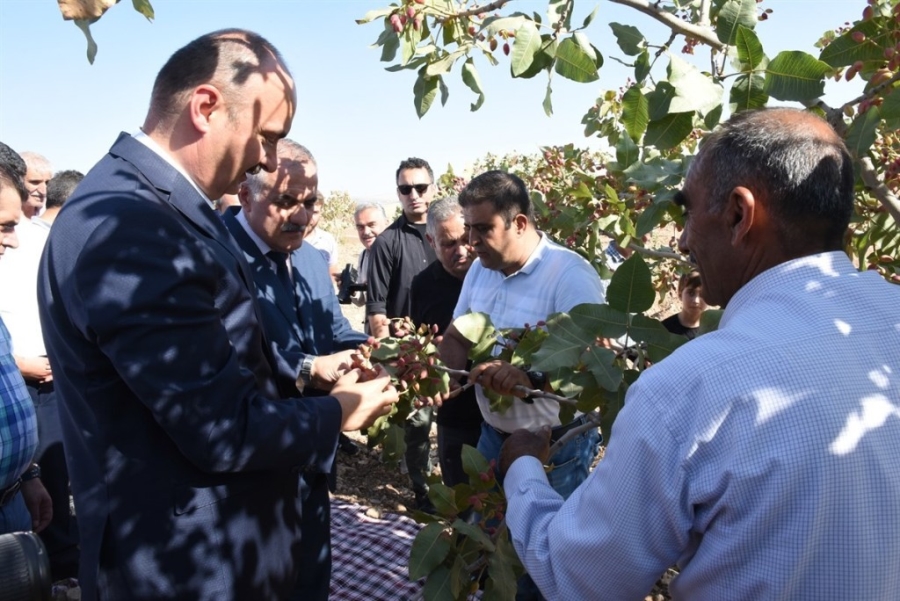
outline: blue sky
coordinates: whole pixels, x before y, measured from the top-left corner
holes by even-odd
[[[394,172],[399,161],[409,156],[422,156],[440,173],[451,163],[458,172],[486,153],[535,152],[542,145],[570,143],[596,146],[598,141],[584,139],[580,119],[602,91],[623,85],[629,71],[610,58],[621,55],[607,24],[612,20],[637,26],[653,44],[665,41],[666,31],[638,12],[601,0],[599,13],[587,33],[606,58],[599,83],[579,84],[554,76],[554,117],[546,118],[541,107],[546,79],[542,74],[531,80],[512,80],[501,54],[501,66],[492,69],[480,56],[476,61],[487,98],[479,112],[468,111],[474,96],[461,82],[457,68],[449,76],[450,97],[446,107],[435,106],[419,121],[412,105],[414,72],[387,73],[379,61],[380,51],[369,47],[381,31],[381,24],[357,25],[354,20],[372,9],[388,5],[388,0],[152,0],[157,16],[152,24],[132,9],[128,0],[114,7],[91,29],[100,48],[94,66],[86,62],[84,36],[72,23],[63,21],[54,0],[0,0],[0,139],[17,150],[33,150],[48,156],[55,169],[73,168],[86,171],[105,153],[120,131],[134,132],[142,124],[155,74],[173,51],[201,34],[225,27],[244,27],[263,34],[283,52],[296,79],[300,106],[289,136],[309,147],[318,159],[322,190],[347,190],[356,200],[395,200]],[[760,24],[757,30],[770,57],[781,50],[794,49],[817,53],[812,45],[825,30],[855,19],[865,5],[865,0],[766,0],[762,6],[775,10],[769,20]],[[859,88],[828,86],[827,98],[835,103],[851,98]],[[508,5],[516,10],[546,12],[546,1],[515,0]],[[596,2],[578,0],[573,22],[578,23],[596,6]]]

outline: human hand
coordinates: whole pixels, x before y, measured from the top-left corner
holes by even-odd
[[[39,478],[34,478],[22,482],[21,491],[26,506],[32,518],[32,528],[35,533],[42,531],[49,524],[52,519],[53,511],[51,498]]]
[[[524,398],[527,393],[523,391],[532,389],[531,382],[525,372],[507,362],[499,360],[492,360],[478,365],[470,370],[469,381],[479,383],[484,387],[502,395],[513,395]]]
[[[351,349],[328,355],[316,356],[313,362],[311,372],[311,385],[315,388],[326,391],[331,390],[338,379],[348,372],[352,363],[352,355],[356,349]]]
[[[15,361],[17,366],[23,377],[26,381],[36,381],[39,383],[44,383],[52,380],[52,372],[49,360],[46,356],[25,357],[15,356]]]
[[[358,369],[351,370],[337,381],[331,391],[331,395],[335,397],[341,405],[342,411],[342,431],[353,431],[368,427],[379,417],[390,413],[392,405],[397,402],[399,396],[397,391],[391,383],[390,375],[380,365],[375,367],[376,376],[371,380],[359,381],[363,372]]]
[[[549,454],[551,431],[550,426],[544,426],[535,433],[524,429],[519,429],[512,433],[502,445],[499,457],[499,466],[501,473],[505,474],[515,460],[523,456],[533,456],[540,460],[543,465],[549,461]]]

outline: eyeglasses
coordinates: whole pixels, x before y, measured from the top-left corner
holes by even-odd
[[[421,183],[423,184],[405,185],[398,185],[397,190],[403,195],[409,195],[414,188],[419,195],[423,195],[427,191],[431,184]]]

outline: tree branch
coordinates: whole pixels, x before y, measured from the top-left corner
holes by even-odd
[[[710,27],[711,23],[710,16],[711,0],[701,0],[699,11],[699,18],[698,25],[701,27]]]
[[[511,0],[495,0],[495,1],[481,7],[476,6],[458,13],[451,15],[454,19],[478,15],[488,12],[500,9]]]
[[[561,404],[577,405],[577,401],[541,390],[531,389],[521,385],[516,385],[515,390],[523,393],[527,396],[538,398],[542,398],[555,401]],[[470,373],[464,370],[451,369],[441,365],[434,365],[434,369],[445,372],[449,375],[459,377],[468,377]]]
[[[858,158],[863,181],[873,194],[889,212],[893,218],[896,224],[900,225],[900,200],[883,182],[878,176],[871,158],[866,156]]]
[[[721,51],[727,47],[714,34],[709,27],[699,26],[683,21],[674,15],[659,8],[646,0],[610,0],[610,2],[630,7],[651,17],[664,24],[673,31],[695,39],[711,47]]]

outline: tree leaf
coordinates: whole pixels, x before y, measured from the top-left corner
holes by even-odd
[[[432,601],[455,601],[455,597],[452,593],[452,577],[451,570],[445,565],[440,565],[428,574],[423,591],[423,598]]]
[[[653,319],[642,314],[630,315],[630,322],[627,334],[631,339],[639,342],[652,343],[657,343],[664,342],[669,339],[670,333],[662,324],[659,320]]]
[[[441,76],[437,76],[438,84],[441,95],[441,105],[445,106],[447,101],[449,97],[449,89]]]
[[[878,106],[871,106],[868,110],[855,118],[851,124],[845,138],[845,143],[848,149],[857,157],[863,157],[875,141],[877,136],[877,130],[882,117]]]
[[[734,113],[746,110],[761,108],[767,104],[769,96],[765,91],[765,77],[760,74],[752,73],[739,75],[732,86],[729,97],[730,105],[730,110]]]
[[[723,313],[724,311],[720,309],[708,309],[701,314],[700,324],[698,334],[698,336],[706,334],[717,330]]]
[[[639,55],[646,47],[647,43],[645,38],[641,32],[634,26],[611,22],[610,26],[616,38],[618,45],[624,54],[631,56]]]
[[[451,549],[451,544],[444,532],[444,525],[440,523],[432,523],[427,525],[418,532],[411,546],[408,568],[409,581],[415,581],[428,575],[444,561]]]
[[[669,109],[672,101],[676,94],[675,88],[667,81],[662,81],[657,84],[655,89],[646,95],[648,102],[649,118],[652,120],[658,120],[663,118],[670,113]]]
[[[516,32],[516,37],[518,37],[518,30],[527,23],[530,23],[532,27],[535,27],[534,22],[522,13],[515,13],[508,16],[493,16],[485,18],[481,27],[481,32],[488,38],[494,37],[502,30]]]
[[[448,72],[456,61],[464,53],[460,49],[452,53],[447,53],[442,57],[432,61],[427,66],[425,72],[427,76],[432,77]],[[437,56],[436,54],[431,56]]]
[[[557,49],[555,67],[555,71],[562,76],[573,81],[584,83],[595,81],[599,78],[595,61],[585,52],[572,36],[563,40]]]
[[[638,218],[636,225],[636,237],[642,237],[648,234],[657,227],[660,223],[667,210],[672,204],[672,200],[664,200],[660,203],[654,198],[654,202],[647,206],[641,213]]]
[[[672,334],[665,330],[665,336],[661,335],[656,339],[647,343],[648,349],[648,357],[654,364],[662,360],[688,341],[685,336]]]
[[[403,457],[406,451],[405,432],[404,428],[394,423],[389,423],[387,428],[383,430],[382,449],[382,457],[384,461],[400,461]]]
[[[626,313],[640,313],[649,309],[653,304],[655,297],[650,270],[640,253],[636,252],[617,268],[607,289],[607,301],[610,307]]]
[[[385,30],[382,34],[385,38],[382,47],[382,51],[380,59],[381,62],[391,62],[395,59],[397,52],[400,47],[400,37],[395,34],[390,24],[386,22],[385,26]],[[415,68],[411,65],[407,65],[411,68]]]
[[[496,331],[488,314],[479,312],[472,312],[461,316],[453,321],[453,325],[466,340],[473,344],[477,344],[487,337],[494,337]]]
[[[149,0],[132,0],[133,8],[138,12],[144,16],[147,20],[152,22],[155,16],[153,8]]]
[[[478,543],[480,547],[490,552],[495,551],[495,545],[487,534],[478,526],[467,522],[461,519],[456,519],[452,525],[453,529]]]
[[[477,100],[470,105],[470,110],[474,112],[478,110],[482,105],[485,97],[481,85],[480,78],[474,64],[473,58],[469,57],[465,62],[462,69],[462,79],[465,85],[473,92],[478,95]]]
[[[90,24],[96,21],[98,19],[89,19],[91,20],[76,19],[72,22],[82,31],[86,38],[87,42],[87,58],[90,64],[94,62],[98,48],[96,43],[92,36],[90,29]]]
[[[659,120],[651,121],[648,125],[644,140],[644,145],[651,145],[661,150],[666,150],[675,147],[689,135],[693,128],[693,113],[673,113]]]
[[[622,123],[628,135],[634,140],[640,140],[644,133],[649,122],[649,100],[645,97],[638,84],[634,84],[624,93],[622,101]],[[628,165],[622,165],[623,169]]]
[[[893,130],[900,129],[900,88],[895,88],[888,94],[884,98],[883,104],[879,107],[881,116],[886,120],[886,126]]]
[[[651,65],[650,62],[649,53],[644,49],[638,56],[634,63],[635,77],[636,82],[640,84],[644,82],[650,72]]]
[[[878,18],[872,20],[856,22],[852,28],[830,42],[822,51],[819,56],[819,60],[835,68],[849,66],[858,61],[865,63],[870,61],[881,64],[884,60],[884,47],[894,45],[891,36],[891,27],[880,27]],[[856,42],[852,37],[855,32],[862,32],[867,37],[863,43]]]
[[[548,76],[548,81],[547,85],[544,99],[542,103],[543,110],[548,117],[552,116],[553,112],[552,105],[552,94],[551,81]]]
[[[827,64],[816,59],[807,53],[799,51],[782,51],[768,65],[766,71],[765,91],[771,96],[779,100],[790,101],[800,101],[818,98],[824,93],[824,78],[832,72],[832,68]]]
[[[547,12],[547,23],[551,26],[557,23],[564,14],[562,25],[565,30],[571,29],[571,17],[573,6],[573,0],[549,0]]]
[[[634,163],[639,159],[639,148],[628,133],[626,125],[626,131],[622,133],[616,147],[616,159],[619,165],[619,169],[623,170]]]
[[[534,22],[530,20],[526,20],[516,31],[515,42],[512,49],[511,56],[511,68],[513,76],[516,77],[526,72],[532,64],[536,53],[541,49],[541,36]]]
[[[472,481],[480,481],[480,474],[488,472],[490,468],[489,462],[476,448],[464,443],[461,453],[462,464],[464,471]]]
[[[557,41],[547,34],[541,35],[541,43],[539,51],[535,53],[531,65],[522,73],[514,77],[529,79],[533,77],[543,70],[548,69],[553,63],[558,45]],[[512,65],[510,68],[512,75]]]
[[[455,499],[455,493],[453,489],[441,483],[434,483],[429,486],[428,493],[428,497],[434,505],[438,512],[447,516],[459,514],[459,509],[456,504]]]
[[[87,21],[89,25],[97,21],[109,8],[115,4],[118,0],[57,0],[58,6],[62,15],[64,20]]]
[[[737,47],[738,58],[743,70],[754,70],[766,59],[762,45],[758,37],[754,31],[740,24],[736,33],[734,45]]]
[[[675,95],[671,100],[668,110],[672,113],[682,113],[694,111],[703,116],[721,105],[722,101],[723,88],[720,84],[716,83],[708,76],[703,74],[695,66],[672,54],[668,68],[668,81],[675,89]]]
[[[396,9],[395,5],[386,8],[371,10],[366,13],[363,18],[355,20],[357,24],[365,24],[377,19],[391,15]]]
[[[584,20],[582,28],[586,29],[594,20],[599,10],[600,6],[601,5],[597,4],[591,13]]]
[[[740,26],[750,29],[754,28],[757,21],[756,12],[757,0],[727,0],[719,12],[716,27],[716,35],[721,42],[730,45],[735,45],[738,32]]]
[[[602,388],[609,391],[613,391],[617,390],[622,380],[622,371],[614,364],[616,357],[616,353],[612,350],[594,345],[590,345],[581,355],[581,361],[588,369],[595,379],[598,385]]]

